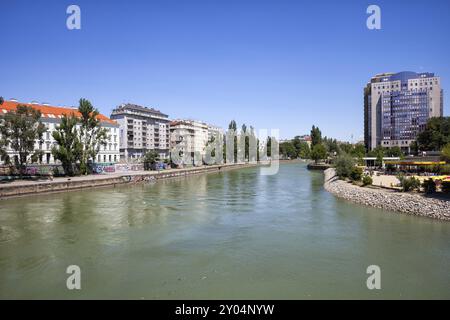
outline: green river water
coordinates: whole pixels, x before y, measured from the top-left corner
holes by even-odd
[[[303,163],[281,164],[279,173],[272,176],[262,176],[258,167],[195,176],[141,185],[105,188],[0,200],[0,298],[63,299],[99,298],[150,299],[291,299],[342,298],[360,299],[377,298],[450,298],[450,223],[388,212],[353,204],[337,199],[323,189],[323,173],[309,172]],[[81,290],[67,290],[66,285],[66,267],[77,264],[81,269]],[[366,269],[370,264],[381,267],[381,290],[368,290]]]

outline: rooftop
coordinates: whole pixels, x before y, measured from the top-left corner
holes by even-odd
[[[150,108],[134,104],[128,103],[127,103],[119,106],[111,112],[114,113],[120,113],[120,111],[125,110],[130,110],[144,112],[149,113],[156,114],[163,117],[167,117],[169,116],[165,114],[160,111],[153,108]]]
[[[63,116],[73,114],[78,117],[81,117],[81,115],[75,107],[63,107],[53,106],[46,104],[40,104],[36,102],[29,103],[25,103],[19,102],[15,100],[5,100],[3,104],[0,107],[0,112],[5,113],[16,110],[18,105],[24,105],[29,106],[41,112],[41,117],[49,119],[53,118],[55,119],[59,119]],[[113,124],[117,124],[117,122],[101,114],[100,113],[97,117],[101,122],[105,122]]]

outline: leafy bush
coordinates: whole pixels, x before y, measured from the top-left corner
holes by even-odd
[[[400,181],[400,185],[402,189],[402,191],[406,192],[414,190],[420,188],[420,181],[417,179],[413,177],[406,177],[402,174],[397,176],[398,180]]]
[[[362,178],[362,180],[363,186],[372,185],[373,181],[372,177],[368,175],[364,175]]]
[[[450,193],[450,182],[442,182],[441,187],[442,188],[442,192],[446,193]]]
[[[350,179],[354,181],[360,181],[362,177],[363,171],[363,169],[359,167],[353,167],[350,174]]]
[[[346,178],[350,177],[351,174],[354,167],[354,161],[352,157],[346,154],[344,154],[336,158],[335,163],[336,174],[341,178]]]
[[[426,180],[422,183],[423,190],[424,188],[425,193],[429,194],[437,192],[436,191],[436,185],[434,181],[430,178]]]

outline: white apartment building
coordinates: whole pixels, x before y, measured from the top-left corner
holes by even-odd
[[[119,139],[120,141],[120,156],[122,160],[140,159],[147,151],[156,151],[161,159],[166,159],[169,155],[170,142],[169,133],[169,122],[168,115],[162,113],[158,110],[133,104],[122,104],[111,112],[111,119],[116,120],[120,127]]]
[[[205,148],[207,144],[208,140],[208,125],[203,122],[192,120],[175,120],[170,123],[171,141],[171,148],[177,147],[181,155],[189,155],[193,157],[195,153],[200,154],[203,158],[205,155]]]
[[[53,138],[52,133],[60,123],[63,116],[73,114],[80,117],[80,115],[76,108],[62,107],[51,106],[47,104],[40,104],[35,102],[29,103],[21,103],[16,100],[7,100],[0,107],[0,111],[3,115],[8,112],[15,111],[18,105],[27,105],[41,112],[41,122],[46,126],[47,130],[43,136],[43,142],[41,145],[37,140],[35,144],[35,149],[43,150],[43,155],[40,159],[39,162],[43,164],[56,164],[60,162],[55,160],[51,152],[52,146],[57,144]],[[119,161],[119,126],[116,122],[99,113],[98,117],[102,127],[106,128],[109,132],[108,139],[106,146],[101,146],[95,162],[112,163]],[[8,149],[7,153],[13,163],[15,157],[19,156],[12,149]],[[0,159],[0,163],[4,163],[4,159]]]
[[[207,127],[208,133],[208,141],[211,141],[212,138],[217,136],[218,135],[222,135],[224,134],[224,130],[220,127],[212,125],[208,125],[208,129]]]

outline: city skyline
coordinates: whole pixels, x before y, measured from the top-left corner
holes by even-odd
[[[155,1],[151,3],[136,2],[133,9],[114,1],[91,3],[79,0],[82,16],[82,29],[69,31],[65,26],[67,2],[46,2],[46,6],[21,1],[0,4],[1,11],[10,13],[0,22],[0,30],[5,43],[13,46],[14,50],[3,50],[0,65],[5,77],[0,82],[4,99],[16,98],[27,102],[35,100],[56,105],[76,105],[79,98],[87,98],[104,114],[109,115],[116,106],[128,102],[155,108],[169,114],[172,119],[181,118],[197,119],[226,128],[231,119],[260,128],[279,128],[282,139],[308,133],[312,124],[319,126],[325,135],[345,141],[363,139],[363,87],[372,75],[386,72],[429,71],[440,75],[444,92],[449,88],[450,68],[445,62],[450,46],[443,40],[450,25],[445,16],[450,4],[442,1],[397,3],[378,1],[382,14],[382,30],[368,30],[365,23],[367,2],[337,4],[325,1],[320,4],[301,4],[286,2],[281,5],[257,2],[209,4],[203,2],[179,3],[170,5]],[[411,32],[405,32],[408,21],[419,21],[424,18],[433,20],[433,24],[411,24]],[[409,51],[410,44],[420,37],[420,45]],[[444,116],[449,114],[444,101]],[[406,22],[399,26],[398,19]],[[384,49],[389,42],[389,50]]]

